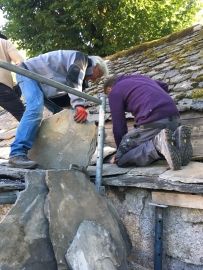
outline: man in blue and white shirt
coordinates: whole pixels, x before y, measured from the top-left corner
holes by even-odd
[[[20,66],[39,74],[45,77],[67,85],[81,92],[84,80],[89,80],[95,82],[103,76],[108,75],[108,69],[104,60],[98,56],[88,56],[78,51],[70,50],[59,50],[57,51],[52,51],[24,61]],[[41,84],[27,77],[17,74],[16,78],[21,88],[23,97],[24,97],[26,105],[26,109],[17,129],[15,141],[12,143],[9,161],[10,164],[15,167],[26,168],[34,168],[37,166],[36,162],[29,160],[27,156],[28,150],[30,150],[34,141],[42,118],[44,103],[44,98],[54,98],[63,96],[67,96],[67,93],[45,84]],[[68,94],[72,108],[75,109],[75,114],[74,118],[76,122],[84,123],[87,118],[87,112],[84,106],[84,99],[74,95]]]

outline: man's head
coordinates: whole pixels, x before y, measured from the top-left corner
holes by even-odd
[[[87,56],[91,59],[93,66],[93,73],[88,79],[94,82],[95,82],[103,76],[107,77],[109,72],[108,69],[106,62],[100,57],[98,56]]]
[[[8,38],[4,35],[1,33],[0,34],[0,38],[7,40]]]
[[[110,93],[115,82],[117,78],[117,76],[112,76],[108,78],[104,83],[104,92],[106,95],[110,94]]]

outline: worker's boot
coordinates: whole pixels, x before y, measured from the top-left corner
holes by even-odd
[[[178,149],[175,145],[175,139],[171,130],[167,129],[163,129],[158,135],[157,134],[153,140],[153,142],[155,147],[158,152],[163,155],[167,162],[171,170],[177,170],[181,169],[181,158],[180,153]]]
[[[175,130],[174,135],[175,133],[176,146],[177,146],[179,150],[181,155],[182,165],[185,166],[189,163],[192,158],[193,152],[191,141],[191,128],[187,126],[180,126]]]
[[[27,169],[33,169],[37,167],[39,165],[36,162],[29,159],[28,158],[27,156],[21,155],[22,156],[18,156],[10,157],[9,160],[9,164],[13,167]]]

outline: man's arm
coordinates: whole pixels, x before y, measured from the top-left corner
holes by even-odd
[[[82,92],[82,88],[83,82],[85,75],[86,70],[88,63],[88,57],[82,53],[80,52],[76,52],[75,58],[73,63],[70,66],[67,71],[67,77],[66,79],[67,85],[81,92]],[[85,100],[77,96],[70,94],[69,93],[71,104],[71,105],[74,109],[76,106],[83,105],[84,105]]]
[[[7,50],[12,63],[18,64],[24,61],[24,60],[22,56],[11,42],[7,40]]]
[[[118,147],[121,141],[123,136],[127,133],[128,127],[127,129],[127,124],[125,116],[125,112],[124,101],[121,93],[117,91],[112,91],[109,95],[109,104],[111,112],[113,125],[113,131],[114,137],[117,147]]]

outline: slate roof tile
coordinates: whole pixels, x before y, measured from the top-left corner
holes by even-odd
[[[106,60],[110,70],[110,75],[130,74],[135,72],[146,75],[154,79],[159,79],[168,83],[171,94],[181,111],[203,111],[203,102],[199,99],[194,100],[190,92],[194,89],[202,89],[203,81],[203,25],[196,25],[176,33],[174,33],[166,37],[151,42],[147,42],[117,53],[106,58]],[[86,90],[86,93],[91,94],[97,97],[99,94],[103,93],[103,81],[101,81],[99,85],[92,85],[92,87]],[[187,99],[187,103],[184,99],[188,91],[189,94]],[[91,107],[95,105],[91,103],[87,102],[87,105]],[[180,98],[176,101],[177,92]],[[94,110],[94,112],[98,112],[98,109]]]

